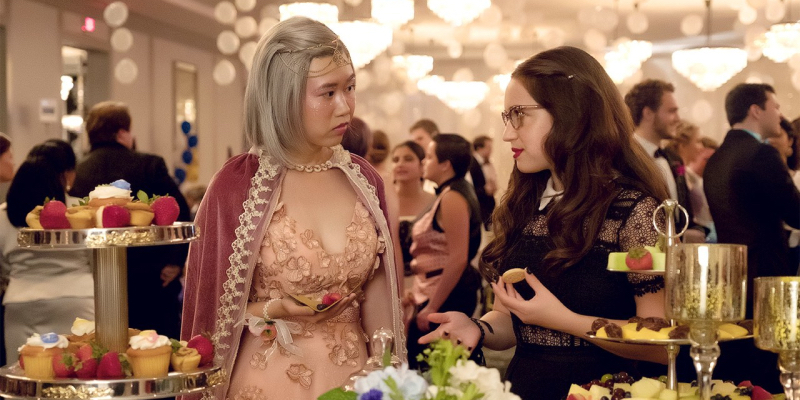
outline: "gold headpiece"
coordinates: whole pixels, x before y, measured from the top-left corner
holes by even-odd
[[[286,67],[298,74],[306,73],[308,77],[312,77],[321,76],[333,69],[332,66],[339,67],[351,64],[349,57],[341,50],[341,40],[337,37],[328,43],[323,43],[300,49],[279,51],[277,54]],[[330,63],[326,65],[322,68],[317,70],[311,70],[309,66],[296,65],[300,60],[287,60],[285,56],[291,54],[319,48],[327,48],[334,49]]]

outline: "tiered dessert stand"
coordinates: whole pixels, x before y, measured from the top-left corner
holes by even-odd
[[[127,247],[163,245],[187,243],[197,238],[198,234],[194,224],[178,222],[170,226],[157,226],[99,229],[71,230],[49,230],[21,229],[17,242],[22,247],[40,250],[90,249],[92,254],[92,265],[94,277],[96,340],[111,351],[125,353],[128,343]],[[58,379],[42,380],[27,378],[17,362],[0,368],[0,397],[19,399],[155,399],[200,392],[222,382],[224,375],[219,367],[208,367],[189,373],[172,372],[161,378],[134,378],[103,380]]]
[[[666,258],[667,292],[669,293],[675,277],[670,278],[670,270],[678,269],[678,263],[684,261],[675,259],[678,247],[677,239],[685,232],[688,225],[688,212],[674,200],[667,199],[653,212],[653,223],[657,231],[666,238]],[[676,361],[681,345],[691,345],[696,348],[697,341],[689,338],[683,339],[635,339],[613,338],[600,338],[590,334],[589,338],[612,342],[645,345],[666,346],[668,360],[667,369],[667,389],[678,391],[678,379]],[[678,210],[682,211],[687,223],[680,232],[676,233],[674,213]],[[657,221],[658,212],[663,209],[666,215],[666,232],[662,232]],[[646,271],[644,273],[664,275],[666,271]],[[748,335],[727,340],[747,339],[752,338],[752,335]],[[667,304],[667,316],[671,317],[674,313]],[[677,323],[674,317],[670,322],[673,326]],[[642,271],[630,271],[627,273],[643,273]],[[712,324],[714,329],[716,333],[716,324]],[[696,330],[692,328],[691,336]],[[668,293],[668,302],[671,297]],[[706,329],[706,333],[711,332]],[[710,372],[708,376],[710,380]]]

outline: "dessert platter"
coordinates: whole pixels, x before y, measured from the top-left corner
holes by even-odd
[[[127,181],[117,181],[109,185],[100,185],[79,205],[67,208],[61,201],[47,201],[30,212],[26,218],[29,228],[19,230],[18,246],[43,251],[55,249],[90,249],[94,279],[95,321],[76,319],[70,333],[36,332],[20,346],[20,361],[0,368],[0,397],[19,399],[154,399],[201,392],[224,381],[224,372],[211,364],[214,349],[210,340],[199,335],[186,343],[168,338],[152,330],[131,329],[128,325],[127,247],[188,243],[200,236],[193,223],[176,222],[179,212],[177,202],[171,196],[148,196],[140,191],[134,201]]]

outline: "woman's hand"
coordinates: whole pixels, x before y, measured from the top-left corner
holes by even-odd
[[[416,318],[416,323],[421,332],[429,332],[430,330],[429,316],[438,310],[432,310],[428,304],[417,313]]]
[[[333,306],[324,311],[317,312],[304,305],[300,304],[291,298],[284,297],[278,302],[280,309],[275,312],[274,319],[293,318],[299,318],[306,322],[317,323],[333,318],[341,314],[356,298],[356,294],[352,293],[343,298]],[[269,314],[272,318],[272,313]]]
[[[531,300],[524,300],[514,288],[512,284],[506,283],[501,279],[497,282],[491,284],[497,301],[501,302],[508,310],[514,314],[523,322],[530,325],[535,325],[557,330],[564,330],[559,328],[560,324],[568,318],[572,312],[555,296],[532,274],[526,273],[526,281],[534,290],[536,294]]]
[[[448,339],[455,344],[465,346],[470,352],[474,349],[480,339],[480,329],[470,319],[467,315],[459,312],[448,312],[444,313],[433,313],[428,316],[428,321],[440,324],[438,328],[432,332],[420,338],[418,342],[421,344],[428,344],[440,338]]]

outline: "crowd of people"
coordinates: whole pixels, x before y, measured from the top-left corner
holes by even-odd
[[[658,276],[610,273],[606,269],[608,254],[656,244],[659,235],[651,222],[654,210],[667,198],[675,199],[688,213],[684,243],[735,243],[748,245],[748,318],[752,318],[752,286],[755,277],[797,275],[800,264],[799,119],[791,123],[781,115],[774,88],[764,84],[739,84],[726,95],[724,107],[731,128],[720,145],[680,115],[672,83],[647,78],[622,95],[599,63],[582,49],[561,47],[537,53],[515,68],[505,93],[502,141],[510,145],[515,166],[508,179],[499,175],[492,162],[493,137],[478,134],[471,142],[457,133],[442,133],[435,122],[425,118],[409,127],[408,140],[392,145],[387,134],[356,118],[356,77],[347,46],[325,25],[300,17],[278,23],[258,43],[244,98],[245,131],[251,150],[229,159],[208,185],[180,193],[162,158],[134,151],[130,112],[122,103],[106,102],[94,106],[85,121],[92,150],[79,163],[68,143],[53,139],[33,148],[14,175],[9,139],[0,134],[0,181],[12,181],[0,216],[0,264],[3,270],[5,358],[14,360],[17,347],[34,332],[68,331],[74,317],[93,319],[92,279],[88,250],[38,253],[16,247],[16,232],[25,225],[25,214],[47,197],[64,201],[85,196],[97,185],[125,178],[135,193],[168,194],[179,200],[181,221],[194,221],[202,234],[193,244],[128,250],[130,325],[185,339],[208,331],[216,348],[215,363],[230,373],[212,395],[219,399],[260,399],[279,386],[284,398],[313,399],[362,369],[369,355],[368,337],[381,326],[395,332],[394,359],[419,367],[416,356],[433,340],[444,338],[466,346],[480,363],[483,349],[504,350],[517,346],[506,376],[522,399],[561,399],[572,383],[588,382],[610,372],[643,373],[666,361],[666,352],[649,347],[596,341],[585,337],[596,317],[624,323],[629,317],[664,317],[664,279]],[[716,376],[737,381],[748,380],[777,393],[780,389],[774,356],[756,349],[750,341],[724,352]],[[281,322],[278,334],[293,339],[273,344],[252,333],[254,318]],[[523,268],[534,297],[524,296],[497,278],[511,268]],[[318,311],[299,303],[299,296],[332,300]],[[495,297],[490,307],[478,307],[480,295],[488,286]]]

